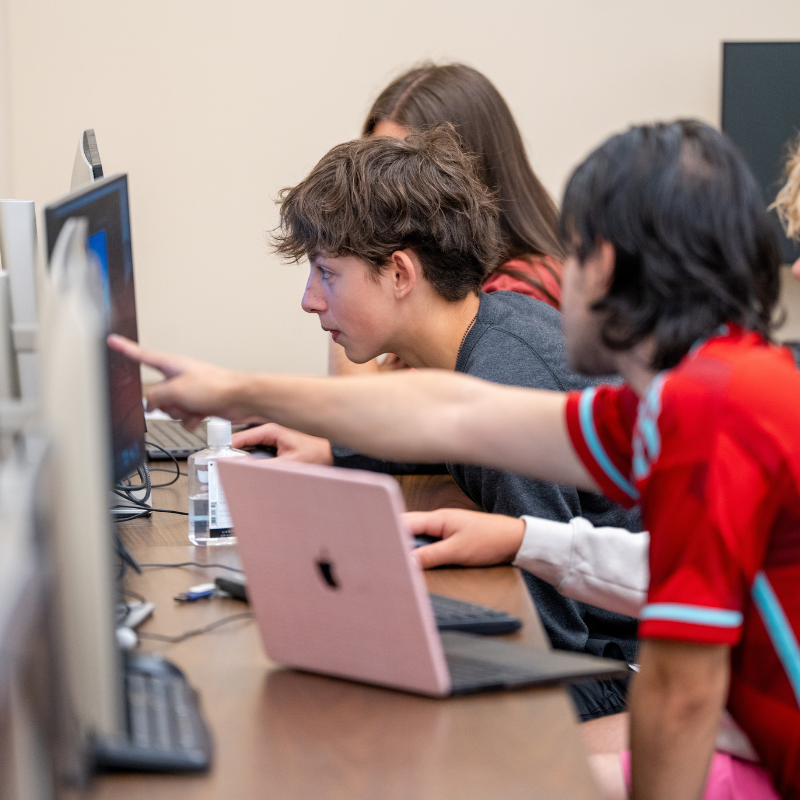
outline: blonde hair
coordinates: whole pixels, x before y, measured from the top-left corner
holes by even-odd
[[[800,136],[793,145],[785,166],[787,181],[778,194],[770,209],[776,210],[788,237],[796,240],[800,239]]]

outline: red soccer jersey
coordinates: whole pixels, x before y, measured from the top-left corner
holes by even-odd
[[[788,350],[767,344],[759,335],[726,326],[723,333],[696,347],[674,368],[658,375],[640,400],[629,387],[603,387],[569,395],[566,421],[575,450],[607,496],[627,506],[640,503],[646,529],[650,531],[650,586],[639,629],[640,637],[732,646],[729,710],[752,740],[783,798],[800,798],[800,459],[800,376]]]

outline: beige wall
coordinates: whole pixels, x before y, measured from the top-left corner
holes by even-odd
[[[10,119],[10,97],[8,79],[8,72],[10,64],[10,57],[8,43],[8,29],[5,0],[0,0],[0,196],[4,197],[13,196],[10,169],[11,146],[10,137],[11,132]]]
[[[309,1],[231,0],[0,0],[0,21],[5,20],[0,47],[0,189],[43,204],[67,190],[79,130],[94,126],[107,174],[125,170],[130,176],[141,341],[148,346],[173,349],[233,367],[322,373],[327,345],[316,321],[298,309],[305,276],[303,267],[281,265],[270,253],[264,233],[276,223],[274,199],[279,188],[298,180],[331,145],[356,135],[369,104],[388,79],[420,59],[463,60],[484,71],[507,98],[524,133],[533,165],[552,192],[558,196],[571,166],[606,135],[635,121],[690,115],[718,122],[722,40],[800,39],[800,4],[795,0],[501,0]]]

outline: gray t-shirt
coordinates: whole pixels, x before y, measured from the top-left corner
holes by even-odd
[[[459,353],[455,371],[501,384],[562,391],[579,390],[596,383],[572,372],[567,364],[560,313],[545,303],[517,293],[502,291],[482,295],[478,316]],[[601,496],[511,473],[475,466],[447,464],[447,469],[461,489],[484,511],[512,516],[533,515],[564,522],[581,515],[597,526],[613,526],[636,532],[642,530],[638,510],[627,511]],[[636,649],[636,620],[563,597],[555,588],[523,570],[523,574],[553,647],[602,655],[608,642],[617,642],[626,660],[634,662]],[[366,457],[334,444],[334,465],[386,472],[409,471],[408,465],[391,464]]]
[[[579,390],[596,383],[573,372],[568,366],[559,312],[542,302],[517,293],[503,291],[482,295],[478,316],[461,349],[456,364],[456,371],[501,384],[561,391]],[[466,495],[486,511],[513,516],[531,515],[564,522],[581,515],[597,526],[614,526],[636,532],[642,530],[638,510],[627,511],[601,496],[511,473],[480,467],[448,464],[449,472]],[[631,618],[609,612],[563,597],[550,585],[524,571],[525,578],[553,646],[562,649],[602,653],[608,640],[617,641],[629,662],[635,658],[636,621]]]

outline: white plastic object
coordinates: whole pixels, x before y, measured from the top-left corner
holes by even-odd
[[[122,626],[134,630],[150,616],[155,608],[155,604],[151,602],[146,602],[130,601],[128,604],[128,614]]]
[[[230,421],[212,417],[207,424],[207,435],[208,447],[190,456],[187,463],[189,498],[189,539],[193,545],[221,545],[232,544],[236,542],[224,492],[218,473],[218,460],[227,458],[245,456],[244,452],[231,447],[232,438]]]
[[[131,628],[122,626],[116,629],[116,636],[119,647],[123,650],[131,650],[135,648],[138,642],[138,638],[135,632]]]
[[[207,423],[207,443],[209,447],[227,447],[231,446],[232,440],[232,426],[229,420],[216,417],[211,417]]]

